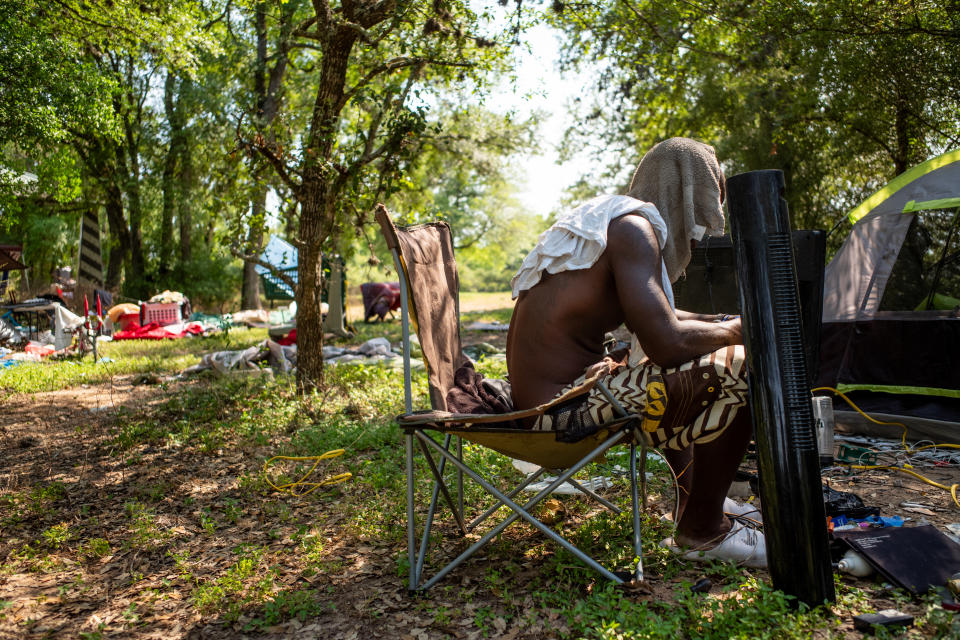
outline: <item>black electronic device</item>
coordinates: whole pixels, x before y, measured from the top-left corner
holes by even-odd
[[[896,610],[886,610],[872,614],[862,614],[854,617],[854,626],[857,630],[868,633],[873,632],[875,626],[890,627],[908,627],[913,624],[914,617]]]
[[[750,405],[756,440],[768,562],[774,587],[796,597],[798,601],[814,607],[835,598],[820,477],[819,455],[812,411],[801,307],[798,294],[797,271],[782,171],[752,171],[731,177],[727,182],[732,237],[734,243],[748,365]]]
[[[708,236],[696,244],[691,253],[691,259],[682,277],[672,284],[677,308],[696,313],[709,314],[739,314],[740,307],[734,247],[730,236],[714,237]],[[826,246],[826,232],[822,230],[795,230],[791,232],[795,261],[809,383],[812,387],[818,373]]]

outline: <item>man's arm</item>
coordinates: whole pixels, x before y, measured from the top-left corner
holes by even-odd
[[[691,312],[680,309],[675,310],[678,319],[682,321],[685,320],[697,320],[705,322],[723,322],[733,320],[739,318],[739,316],[724,314],[703,314]]]
[[[615,279],[618,298],[623,311],[627,327],[635,334],[648,357],[660,366],[676,366],[727,345],[743,343],[740,319],[719,323],[691,318],[685,311],[683,319],[670,307],[661,282],[661,255],[655,234],[649,222],[640,216],[626,215],[613,221],[608,230],[607,256]]]

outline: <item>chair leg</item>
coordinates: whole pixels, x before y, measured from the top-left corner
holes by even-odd
[[[531,508],[583,467],[623,438],[627,432],[620,432],[610,437],[575,465],[567,470],[546,488],[540,492],[522,507],[514,502],[465,464],[461,467],[464,473],[480,485],[489,493],[509,507],[513,513],[425,583],[420,589],[426,591],[453,569],[458,566],[520,516],[589,567],[615,583],[623,583],[621,579],[527,512]],[[425,444],[430,446],[460,468],[459,460],[430,438],[417,432],[418,439]]]
[[[458,504],[459,512],[465,519],[465,505],[463,483],[463,474],[461,469],[457,466],[456,473]],[[463,459],[463,438],[457,435],[457,454],[458,458],[462,463]]]
[[[637,565],[634,574],[635,581],[642,581],[644,574],[643,570],[640,513],[640,507],[637,482],[637,466],[636,461],[637,447],[635,441],[630,444],[630,477],[633,524],[633,543]],[[642,446],[641,453],[643,460],[640,471],[644,484],[644,504],[646,500],[645,482],[646,456],[646,447]]]
[[[409,573],[408,590],[415,591],[419,585],[419,577],[417,569],[419,563],[416,551],[415,518],[414,500],[415,496],[413,454],[413,434],[408,432],[405,436],[407,488],[407,530]]]
[[[441,488],[446,492],[446,487],[442,479],[446,461],[445,457],[441,459],[439,469],[433,465],[433,461],[428,451],[424,447],[423,451],[428,460],[435,478],[431,499],[425,521],[417,561],[417,576],[421,575],[427,553],[430,533],[435,515]],[[454,509],[454,516],[461,528],[461,532],[466,536],[466,531],[462,524],[464,513],[462,509],[458,512]],[[443,447],[449,451],[451,437],[448,433],[445,439]],[[450,503],[449,497],[446,493],[448,502]]]
[[[434,496],[439,489],[453,513],[461,532],[466,536],[467,530],[463,520],[463,514],[458,509],[458,505],[454,501],[450,494],[442,475],[446,458],[441,459],[441,464],[439,470],[423,441],[429,437],[423,435],[423,438],[418,438],[418,442],[421,449],[435,479]],[[444,450],[449,451],[451,436],[447,435],[443,446]],[[431,514],[435,505],[431,503]]]

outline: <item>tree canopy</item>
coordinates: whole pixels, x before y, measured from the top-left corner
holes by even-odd
[[[440,218],[451,221],[469,288],[502,288],[544,224],[516,204],[520,157],[543,151],[538,115],[518,116],[483,100],[495,82],[512,77],[515,51],[529,25],[546,22],[563,35],[563,66],[592,70],[591,82],[577,93],[577,124],[566,133],[566,149],[594,149],[598,160],[567,193],[571,199],[622,186],[645,149],[669,135],[693,136],[714,145],[728,173],[761,168],[783,169],[795,226],[831,228],[847,209],[898,172],[960,142],[960,14],[949,0],[819,0],[815,2],[627,0],[537,3],[452,0],[195,0],[181,3],[0,0],[0,240],[26,240],[26,258],[43,277],[51,267],[76,260],[78,219],[85,213],[99,216],[104,233],[107,288],[136,300],[166,288],[179,289],[204,306],[261,304],[254,265],[268,233],[279,233],[299,248],[298,327],[303,343],[299,383],[304,390],[322,382],[321,253],[338,253],[359,262],[376,242],[369,215],[381,200],[409,222]]]
[[[696,137],[714,144],[729,173],[770,167],[784,170],[790,206],[799,227],[831,226],[843,211],[895,175],[940,151],[960,145],[960,94],[956,83],[960,66],[960,17],[953,3],[938,0],[904,3],[894,0],[866,1],[770,2],[763,0],[676,2],[664,0],[612,0],[603,2],[555,3],[551,21],[566,33],[565,65],[593,64],[601,68],[592,97],[580,103],[581,124],[568,135],[571,145],[586,138],[603,140],[621,151],[624,166],[630,166],[654,142],[675,135]],[[612,172],[622,177],[622,166]]]

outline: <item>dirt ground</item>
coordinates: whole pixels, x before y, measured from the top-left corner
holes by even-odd
[[[549,638],[566,627],[545,613],[535,624],[497,625],[500,600],[487,592],[481,581],[484,562],[469,563],[448,579],[473,595],[462,619],[432,622],[417,600],[407,596],[395,565],[396,548],[338,534],[336,509],[315,503],[290,501],[297,518],[278,526],[265,522],[270,514],[254,509],[210,535],[203,531],[203,512],[213,509],[214,497],[237,496],[240,476],[259,473],[260,450],[227,450],[205,455],[197,451],[142,445],[122,452],[112,447],[114,428],[125,412],[145,412],[189,382],[174,382],[166,387],[133,384],[132,378],[56,392],[7,396],[0,407],[0,493],[7,494],[41,483],[60,482],[66,488],[65,505],[53,516],[38,511],[37,521],[0,532],[0,559],[30,540],[20,537],[62,523],[89,523],[90,513],[98,513],[100,533],[85,531],[113,541],[130,523],[124,512],[130,499],[144,499],[156,485],[167,488],[157,507],[157,526],[184,542],[191,551],[192,578],[185,579],[174,558],[162,553],[116,547],[102,557],[79,561],[76,553],[52,553],[53,561],[39,571],[0,572],[0,638],[80,637],[79,633],[108,628],[103,637],[134,638],[240,638],[234,628],[200,613],[190,600],[197,583],[222,563],[233,547],[245,543],[282,551],[299,522],[311,522],[329,541],[327,552],[340,568],[311,578],[310,586],[328,589],[330,610],[304,622],[294,619],[249,635],[276,634],[287,637],[417,639],[439,637],[478,638],[470,611],[489,606],[494,613],[491,638]],[[880,506],[884,515],[901,515],[943,527],[960,519],[948,492],[890,472],[873,471],[854,476],[832,473],[830,484],[838,490],[854,491],[868,503]],[[636,599],[669,599],[672,585],[653,578]],[[949,485],[960,481],[960,470],[953,468],[923,469],[928,478]],[[305,579],[293,568],[277,576],[279,583],[293,587]],[[878,609],[896,604],[880,589],[870,605]],[[484,341],[502,346],[506,332],[476,334]],[[674,579],[695,582],[700,575],[694,567]],[[851,638],[860,636],[846,620],[843,627]],[[173,496],[191,495],[190,508]],[[144,602],[144,594],[152,591],[156,599]],[[444,604],[438,593],[430,605]]]

